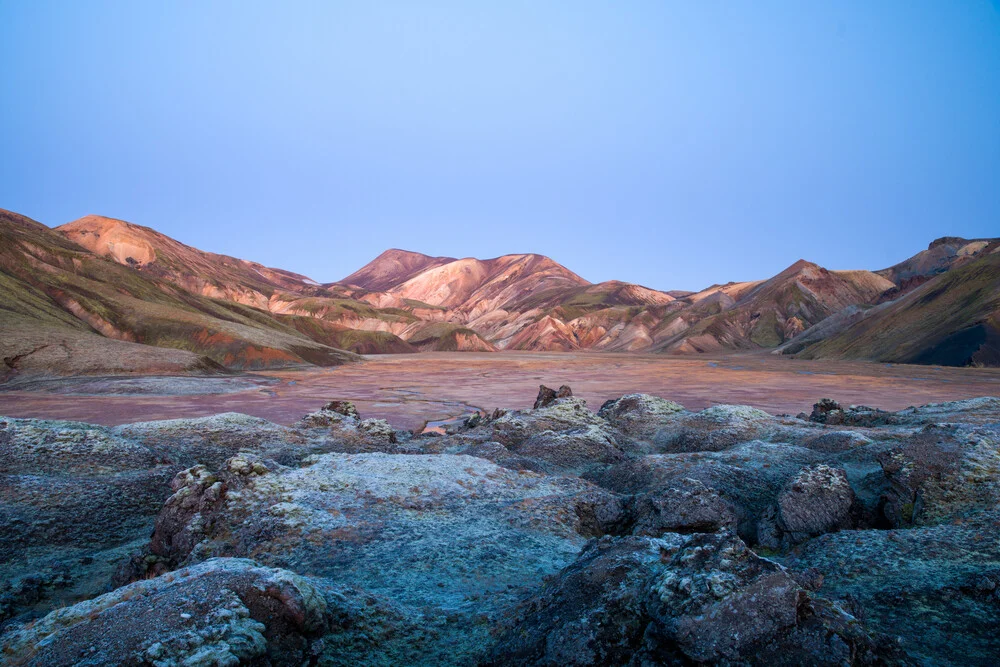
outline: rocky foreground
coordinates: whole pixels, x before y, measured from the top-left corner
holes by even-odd
[[[313,665],[995,664],[1000,646],[1000,398],[983,398],[889,412],[821,400],[810,415],[775,416],[750,407],[720,405],[695,413],[660,397],[632,394],[607,403],[595,414],[567,388],[541,390],[534,409],[476,414],[421,435],[394,430],[386,421],[361,418],[350,403],[333,402],[289,428],[240,414],[105,427],[80,423],[0,418],[0,662],[18,665]]]

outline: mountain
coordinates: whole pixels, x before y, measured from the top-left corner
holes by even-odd
[[[343,322],[337,304],[357,304],[351,297],[357,291],[334,285],[324,286],[302,275],[237,258],[203,251],[183,244],[150,228],[113,218],[91,215],[58,227],[54,230],[94,254],[114,261],[160,283],[169,283],[187,292],[215,299],[244,305],[273,315],[274,324],[280,328],[289,328],[313,341],[362,354],[412,352],[412,348],[389,331],[369,331],[354,320]],[[317,299],[337,312],[330,320],[336,325],[332,328],[298,321],[296,315],[315,318],[317,309],[310,309]],[[366,313],[378,319],[380,315],[369,309]]]
[[[671,324],[676,332],[660,340],[654,349],[667,352],[704,352],[731,349],[748,349],[776,347],[849,305],[874,302],[883,292],[895,286],[888,279],[868,271],[831,271],[804,260],[799,260],[769,280],[749,283],[734,283],[712,288],[686,298],[692,305],[660,324],[661,330],[670,330]]]
[[[305,364],[329,365],[354,361],[357,354],[500,350],[653,352],[672,354],[764,350],[813,357],[858,358],[952,364],[996,364],[996,256],[1000,244],[994,239],[939,238],[925,251],[882,271],[832,271],[801,259],[769,279],[718,284],[697,292],[663,291],[617,280],[593,284],[550,258],[536,254],[512,254],[490,259],[437,257],[392,248],[341,281],[322,285],[300,274],[190,247],[147,227],[107,217],[88,216],[54,229],[5,211],[0,217],[0,329],[7,374],[42,372],[215,372]]]
[[[798,353],[805,358],[839,358],[862,359],[890,362],[963,366],[967,365],[1000,366],[1000,245],[991,241],[989,253],[978,252],[974,258],[952,262],[952,268],[928,280],[896,300],[876,306],[841,330],[805,348]]]
[[[937,275],[962,265],[993,251],[1000,245],[1000,239],[976,239],[970,240],[957,237],[942,237],[930,243],[927,249],[891,267],[876,272],[900,287],[914,287]]]
[[[59,233],[25,217],[0,210],[0,315],[4,334],[0,348],[6,377],[30,370],[34,373],[92,372],[211,371],[264,368],[300,364],[333,365],[358,359],[354,354],[313,341],[262,311],[231,301],[191,293],[157,275],[99,256]],[[94,342],[97,336],[129,345]],[[169,353],[156,348],[172,348]]]
[[[571,350],[610,347],[620,332],[605,340],[606,325],[612,327],[631,317],[636,309],[673,302],[675,298],[663,292],[618,281],[592,284],[550,258],[536,254],[513,254],[485,260],[436,258],[393,250],[385,253],[340,283],[345,287],[378,285],[382,290],[356,294],[357,299],[380,307],[403,309],[424,321],[447,322],[464,330],[455,338],[450,328],[412,324],[391,329],[411,342],[416,334],[421,348],[476,350],[510,349],[529,350]],[[600,325],[589,326],[575,319],[605,309]],[[424,337],[428,335],[445,337],[431,344]],[[392,284],[385,276],[398,275],[399,281]]]
[[[103,216],[90,215],[56,228],[56,232],[94,254],[130,267],[151,279],[169,282],[195,294],[234,302],[266,310],[271,297],[278,291],[301,291],[318,284],[303,276],[287,271],[267,267],[253,262],[199,250],[183,244],[150,228]]]
[[[403,283],[421,272],[456,260],[448,257],[430,257],[419,253],[396,249],[389,249],[381,254],[374,260],[346,278],[339,282],[346,285],[356,286],[369,291],[384,291],[395,285]]]

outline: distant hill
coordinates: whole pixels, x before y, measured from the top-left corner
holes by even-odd
[[[358,359],[355,355],[313,341],[258,310],[235,302],[194,294],[162,279],[100,257],[59,233],[17,214],[0,210],[0,328],[3,332],[0,348],[6,378],[27,371],[38,374],[174,371],[221,371],[225,369],[251,369],[300,364],[333,365]]]
[[[891,362],[962,366],[970,365],[1000,366],[1000,247],[994,241],[992,251],[953,263],[954,268],[938,274],[894,301],[883,304],[835,334],[805,348],[799,353],[806,358],[851,358]]]
[[[835,357],[958,365],[997,365],[998,240],[939,238],[926,250],[883,271],[832,271],[801,259],[770,279],[719,284],[698,292],[662,291],[620,281],[591,283],[550,258],[536,254],[514,254],[490,259],[434,257],[392,248],[341,281],[321,285],[300,274],[190,247],[147,227],[107,217],[88,216],[54,229],[14,213],[0,210],[0,352],[5,360],[4,379],[23,373],[172,372],[214,372],[304,364],[329,365],[357,360],[355,354],[409,353],[421,351],[594,350],[684,354],[767,349],[814,358]]]

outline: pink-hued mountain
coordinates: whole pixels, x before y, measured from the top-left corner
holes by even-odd
[[[102,216],[88,216],[54,229],[16,214],[0,211],[0,356],[7,360],[4,378],[26,373],[148,372],[144,368],[181,372],[341,363],[357,359],[350,352],[369,354],[427,351],[580,350],[684,354],[773,348],[786,353],[895,360],[894,350],[906,350],[906,360],[992,365],[998,336],[994,274],[997,240],[940,239],[917,255],[883,271],[830,271],[801,259],[770,279],[715,285],[699,292],[661,291],[617,280],[593,284],[550,258],[535,254],[513,254],[490,259],[433,257],[397,249],[389,250],[341,281],[322,285],[300,274],[193,248],[146,227]],[[918,324],[934,317],[933,336]]]
[[[406,281],[423,271],[454,261],[452,257],[430,257],[419,253],[396,249],[388,249],[374,260],[340,282],[347,285],[355,286],[368,291],[382,291]]]

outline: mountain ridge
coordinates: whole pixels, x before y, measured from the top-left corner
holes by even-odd
[[[342,349],[367,354],[425,351],[496,351],[501,350],[650,352],[672,354],[764,350],[843,358],[883,358],[886,353],[872,346],[844,344],[843,335],[862,337],[877,321],[891,340],[894,319],[880,320],[887,307],[930,283],[994,254],[1000,246],[998,240],[945,237],[933,241],[926,250],[884,270],[829,270],[801,258],[768,279],[714,285],[698,292],[662,291],[614,279],[593,284],[547,256],[531,253],[509,254],[487,259],[432,256],[392,247],[340,281],[320,284],[301,274],[191,247],[146,226],[93,214],[53,228],[14,213],[0,212],[0,230],[6,248],[0,255],[0,282],[9,289],[0,306],[7,332],[17,330],[22,344],[11,356],[22,359],[36,328],[59,329],[64,337],[94,336],[195,352],[195,358],[183,361],[191,368],[234,369],[263,368],[302,363],[343,363],[357,359]],[[948,321],[930,348],[980,346],[967,356],[914,352],[905,358],[993,364],[995,339],[990,283],[982,308],[963,311]],[[945,286],[945,292],[959,292],[962,274],[957,283]]]

